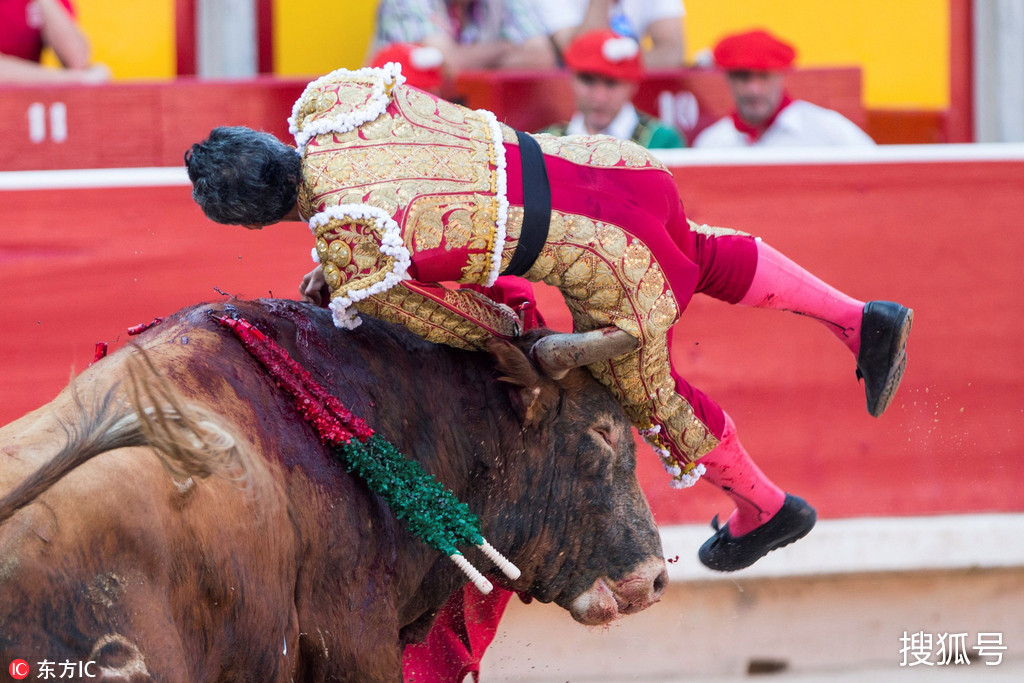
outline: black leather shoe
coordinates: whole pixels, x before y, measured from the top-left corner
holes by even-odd
[[[711,569],[719,571],[734,571],[748,567],[772,550],[783,547],[805,536],[816,523],[816,510],[800,498],[787,494],[782,508],[766,523],[738,537],[732,537],[727,523],[719,529],[717,514],[711,523],[716,533],[703,544],[698,553],[700,561]]]
[[[886,410],[894,396],[903,376],[906,364],[906,344],[912,325],[913,311],[897,303],[885,301],[871,301],[866,304],[863,311],[860,346],[857,362],[857,377],[864,380],[868,412],[877,418]]]

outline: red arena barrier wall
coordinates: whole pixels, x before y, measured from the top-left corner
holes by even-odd
[[[307,82],[265,78],[242,81],[205,81],[183,78],[172,83],[10,87],[0,88],[0,171],[51,169],[168,166],[181,165],[184,151],[218,125],[245,125],[270,132],[287,141],[289,137],[286,120]]]
[[[1024,235],[1017,227],[1024,210],[1024,153],[1008,161],[897,161],[763,165],[690,165],[690,155],[669,158],[689,214],[697,221],[742,229],[759,235],[825,279],[860,299],[893,298],[916,309],[906,380],[889,412],[878,420],[867,416],[852,357],[820,324],[782,312],[745,309],[697,296],[678,327],[675,340],[683,371],[735,417],[742,439],[760,464],[780,485],[813,501],[823,517],[1024,511],[1017,483],[1024,475],[1022,315]],[[226,295],[295,297],[300,276],[310,268],[310,237],[300,224],[273,227],[257,233],[209,223],[193,204],[182,169],[134,169],[125,175],[0,173],[0,423],[6,423],[45,403],[91,361],[97,341],[116,348],[127,340],[126,329],[196,302],[223,299]],[[704,520],[730,509],[727,499],[707,484],[676,492],[647,447],[639,453],[642,480],[661,524]],[[567,316],[551,289],[540,288],[543,305],[555,327],[566,329]]]

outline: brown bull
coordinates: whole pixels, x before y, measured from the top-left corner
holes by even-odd
[[[613,398],[580,368],[556,380],[546,377],[517,346],[495,343],[491,355],[432,345],[397,327],[368,319],[354,332],[336,331],[327,312],[287,301],[193,306],[137,338],[158,374],[139,379],[139,352],[128,346],[90,367],[51,403],[0,430],[0,581],[0,662],[96,662],[86,671],[113,680],[400,681],[403,645],[423,638],[439,608],[466,581],[450,561],[409,534],[384,503],[335,459],[252,357],[212,316],[237,312],[277,341],[357,415],[451,489],[480,517],[485,537],[523,570],[519,581],[504,579],[480,552],[465,548],[468,559],[498,584],[561,605],[583,624],[599,624],[656,602],[667,580],[657,531],[635,475],[635,451],[628,423]],[[129,370],[137,387],[167,394],[148,411],[125,408]],[[211,460],[229,475],[201,477],[217,467]]]

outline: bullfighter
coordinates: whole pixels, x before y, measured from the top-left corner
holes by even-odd
[[[353,328],[364,314],[403,324],[426,339],[463,348],[481,348],[491,336],[514,338],[520,329],[515,312],[470,288],[445,288],[441,281],[490,286],[501,275],[513,275],[559,288],[572,315],[576,332],[616,338],[615,356],[590,362],[587,369],[616,397],[630,420],[657,452],[677,487],[688,486],[702,476],[730,496],[737,508],[698,551],[701,562],[713,569],[732,572],[809,533],[817,514],[807,502],[780,489],[756,465],[738,439],[733,421],[716,402],[683,379],[672,363],[670,332],[696,292],[738,305],[788,310],[820,320],[854,355],[871,416],[881,416],[893,398],[903,374],[913,311],[895,302],[857,300],[823,282],[755,236],[687,221],[674,177],[656,158],[634,143],[608,137],[527,135],[498,122],[492,112],[467,109],[406,85],[399,65],[391,62],[383,67],[335,71],[310,83],[296,103],[289,121],[296,146],[285,145],[272,135],[239,127],[219,127],[185,154],[194,198],[211,221],[257,229],[284,221],[306,222],[313,233],[316,267],[304,280],[304,291],[314,300],[325,283],[336,326]],[[550,349],[534,349],[540,365],[551,364]]]

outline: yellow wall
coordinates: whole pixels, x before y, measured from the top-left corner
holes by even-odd
[[[91,40],[95,60],[111,67],[115,80],[144,79],[160,79],[174,77],[176,70],[174,0],[73,0],[81,25]]]
[[[294,76],[318,76],[340,67],[357,68],[363,65],[374,24],[374,16],[377,0],[274,0],[274,16],[275,70],[279,75]]]
[[[281,75],[318,75],[342,66],[357,67],[363,63],[372,29],[377,0],[274,0],[274,35],[276,72]],[[116,80],[173,78],[176,70],[175,29],[175,0],[73,0],[80,22],[92,41],[95,59],[110,66]]]
[[[874,108],[905,108],[942,109],[949,106],[949,8],[947,0],[859,0],[855,2],[837,2],[817,0],[685,0],[687,48],[690,59],[701,49],[710,48],[724,34],[761,26],[793,43],[798,49],[797,66],[860,65],[864,69],[865,105]]]
[[[859,65],[864,69],[866,106],[874,108],[942,109],[949,106],[949,0],[859,0],[852,2],[830,2],[819,0],[684,0],[687,11],[685,29],[690,60],[702,49],[710,48],[724,34],[757,26],[764,26],[798,46],[798,66]],[[373,25],[376,0],[274,0],[274,41],[276,73],[286,76],[314,76],[341,67],[359,67],[364,61]],[[173,77],[175,69],[174,0],[75,0],[81,22],[92,39],[97,60],[110,65],[117,80]]]

